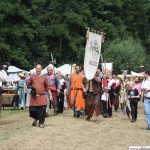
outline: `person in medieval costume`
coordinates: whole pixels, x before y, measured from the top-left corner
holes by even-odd
[[[7,72],[9,65],[0,65],[0,113],[1,113],[2,103],[2,94],[3,92],[2,83],[7,81],[7,76],[8,78],[7,73]],[[1,115],[1,114],[0,114],[0,115]]]
[[[84,94],[83,95],[85,99],[85,101],[86,107],[85,107],[87,118],[85,118],[89,121],[90,119],[90,117],[91,119],[94,113],[94,120],[97,121],[98,121],[98,117],[100,114],[100,98],[99,94],[100,90],[100,79],[98,75],[98,71],[97,70],[96,74],[92,80],[89,80],[85,77],[83,78],[83,82],[82,86]]]
[[[24,73],[20,73],[19,75],[20,79],[20,82],[19,80],[17,85],[18,89],[19,101],[18,103],[19,105],[19,109],[25,109],[26,105],[25,94],[27,88],[26,87],[25,81],[25,77]]]
[[[67,90],[67,86],[69,81],[69,75],[67,73],[65,76],[65,80],[66,86],[64,90],[64,109],[69,109],[68,102]]]
[[[28,88],[31,88],[31,92],[29,109],[30,117],[32,117],[34,120],[32,124],[32,126],[36,126],[38,121],[39,121],[39,127],[42,128],[44,127],[44,124],[46,115],[47,99],[46,95],[46,91],[48,91],[49,95],[49,98],[52,102],[53,98],[51,91],[50,86],[46,77],[47,76],[41,75],[42,67],[42,66],[38,64],[36,67],[36,73],[30,77],[29,81],[28,82]]]
[[[109,95],[109,91],[110,89],[108,87],[108,77],[106,73],[103,77],[102,82],[101,98],[101,108],[102,110],[101,111],[104,118],[107,118],[108,116],[108,104],[109,106],[110,107],[111,107]]]
[[[122,110],[123,111],[124,106],[126,99],[126,93],[125,88],[125,84],[124,80],[119,77],[118,78],[119,82],[120,80],[120,90],[119,99],[120,107]]]
[[[57,106],[59,113],[63,113],[64,107],[64,101],[65,95],[64,97],[65,93],[64,92],[66,87],[65,76],[63,76],[63,75],[59,70],[57,73],[57,78],[59,79],[61,86],[60,92],[58,98],[58,105]]]
[[[29,111],[29,107],[31,94],[30,95],[31,91],[31,88],[27,88],[27,92],[26,101],[26,111]],[[27,76],[25,80],[26,85],[26,87],[31,76],[35,74],[36,73],[35,70],[34,68],[34,70],[30,70],[29,75],[30,76]]]
[[[125,90],[126,94],[125,96],[126,98],[125,104],[126,108],[125,107],[126,113],[127,115],[129,120],[131,120],[131,113],[130,100],[129,101],[130,96],[130,92],[128,92],[132,89],[131,88],[129,84],[126,84],[125,87],[126,92]]]
[[[119,106],[119,96],[120,86],[120,82],[117,78],[117,76],[115,73],[112,75],[112,79],[111,79],[108,84],[108,88],[110,88],[111,89],[109,93],[110,95],[110,100],[111,106],[114,105],[114,110],[117,111]],[[109,117],[113,116],[112,115],[112,107],[109,107],[108,110]]]
[[[85,99],[83,97],[82,84],[83,74],[80,72],[81,68],[79,65],[76,65],[75,68],[75,73],[72,74],[68,83],[67,88],[67,94],[69,97],[69,103],[68,101],[70,108],[74,110],[74,117],[78,117],[77,118],[84,114],[85,110]]]
[[[53,69],[51,67],[47,67],[47,74],[44,75],[47,77],[47,78],[50,85],[51,90],[53,98],[52,105],[54,109],[54,115],[57,115],[59,113],[58,106],[58,98],[60,91],[61,87],[60,80],[59,81],[58,76],[57,78],[53,72]],[[50,103],[50,101],[48,98],[48,103],[46,111],[48,116],[48,111]],[[49,98],[49,94],[47,91],[47,95]]]

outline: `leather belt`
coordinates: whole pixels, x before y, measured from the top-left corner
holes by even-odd
[[[71,90],[82,90],[82,88],[73,88],[75,89],[71,88]]]
[[[36,94],[36,97],[42,96],[43,95],[47,95],[45,94]]]

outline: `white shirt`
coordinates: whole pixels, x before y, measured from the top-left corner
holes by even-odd
[[[146,79],[146,80],[142,82],[142,88],[145,88],[150,90],[150,78]],[[144,96],[150,98],[150,91],[148,91],[144,93]]]
[[[66,81],[62,78],[60,79],[59,80],[61,85],[64,85],[62,84]]]
[[[0,86],[2,86],[2,82],[7,82],[7,74],[4,70],[0,70]]]
[[[120,83],[121,82],[117,79],[111,79],[108,84],[109,89],[111,87],[113,83],[117,83],[116,84],[117,87]]]
[[[101,97],[101,100],[106,101],[108,101],[109,95],[109,93],[104,92]]]

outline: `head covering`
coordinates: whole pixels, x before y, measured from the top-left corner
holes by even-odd
[[[20,73],[19,74],[20,79],[21,78],[25,78],[25,76],[24,72]]]

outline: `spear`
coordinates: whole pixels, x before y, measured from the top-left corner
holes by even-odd
[[[55,73],[54,63],[55,65],[56,63],[56,59],[54,59],[52,53],[51,54],[51,59],[50,63],[52,63],[53,67],[54,75]]]

